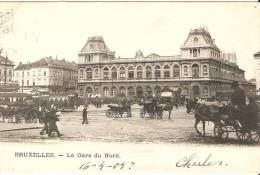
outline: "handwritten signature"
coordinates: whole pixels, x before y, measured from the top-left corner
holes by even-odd
[[[200,161],[196,160],[197,156],[198,157],[196,153],[191,154],[190,156],[186,156],[182,158],[176,163],[176,167],[188,168],[195,167],[195,166],[198,167],[202,167],[219,166],[227,166],[227,164],[226,164],[222,161],[221,160],[213,161],[212,155],[211,153],[207,155],[207,156],[204,160]]]
[[[83,170],[94,169],[94,168],[99,170],[101,171],[105,169],[120,170],[127,169],[131,170],[135,164],[135,162],[122,162],[110,163],[105,161],[99,162],[101,163],[96,163],[89,161],[85,162],[78,168],[81,170]]]

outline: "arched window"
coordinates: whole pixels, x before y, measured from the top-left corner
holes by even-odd
[[[140,86],[139,85],[136,89],[136,93],[138,98],[142,98],[143,96],[143,88]]]
[[[87,68],[86,72],[87,74],[87,79],[90,80],[92,79],[92,69],[91,68]]]
[[[147,79],[151,79],[152,77],[152,70],[151,66],[147,66],[146,69],[146,77]]]
[[[125,88],[124,87],[120,87],[119,91],[120,93],[120,95],[125,96]]]
[[[79,76],[80,74],[79,78],[82,79],[83,79],[83,69],[80,69]]]
[[[174,65],[173,68],[173,78],[177,78],[180,77],[180,67],[178,65]]]
[[[142,66],[138,66],[137,69],[137,79],[142,79],[143,77],[143,70]]]
[[[160,67],[161,66],[157,65],[155,67],[155,76],[156,78],[160,78],[161,76],[161,72]]]
[[[203,68],[203,75],[206,76],[208,75],[208,70],[207,65],[203,65],[202,70]]]
[[[106,66],[103,70],[103,78],[105,79],[109,79],[109,70]]]
[[[182,95],[188,95],[188,87],[184,87],[182,91]]]
[[[113,86],[111,89],[111,96],[114,97],[116,96],[117,89],[115,89],[117,88]]]
[[[112,79],[117,79],[117,68],[113,67],[112,70]]]
[[[192,67],[192,77],[199,77],[199,65],[197,64],[193,64]]]
[[[167,65],[165,65],[164,68],[164,78],[170,78],[170,67]]]
[[[188,66],[184,66],[183,69],[183,74],[184,76],[188,76]]]
[[[109,96],[109,91],[108,87],[104,87],[103,90],[104,96],[107,97]]]
[[[125,69],[126,68],[122,67],[120,69],[120,79],[124,79],[126,74],[125,73]]]
[[[96,79],[97,78],[99,77],[99,69],[97,67],[94,71],[94,75]]]
[[[209,88],[205,87],[203,89],[203,94],[204,96],[208,96],[208,89]]]
[[[130,97],[134,96],[135,92],[134,94],[134,89],[131,85],[129,88],[128,86],[128,96]]]
[[[80,96],[83,96],[83,88],[80,88],[79,91]]]
[[[128,79],[134,79],[134,69],[131,65],[128,69]]]
[[[155,90],[155,94],[156,96],[160,96],[161,90],[160,86],[156,86],[154,90]]]
[[[199,86],[195,85],[194,87],[193,85],[192,91],[193,89],[193,94],[194,96],[198,96],[200,93]]]
[[[86,94],[89,98],[91,96],[92,92],[92,88],[91,87],[87,87],[86,90]]]
[[[198,42],[198,38],[196,37],[194,37],[194,41],[193,39],[194,43],[196,43]]]
[[[146,89],[146,95],[148,96],[152,96],[152,88],[149,86],[147,86]]]

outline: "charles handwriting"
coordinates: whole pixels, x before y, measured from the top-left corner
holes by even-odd
[[[222,160],[213,160],[212,154],[211,153],[206,156],[204,160],[203,158],[201,162],[201,160],[197,155],[198,154],[194,153],[189,156],[186,156],[182,158],[176,163],[176,167],[188,168],[195,167],[204,167],[219,166],[223,166],[223,165],[227,166],[227,164],[224,164]],[[200,160],[198,160],[199,158]]]

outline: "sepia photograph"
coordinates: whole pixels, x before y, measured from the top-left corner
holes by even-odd
[[[77,173],[131,173],[169,174],[173,172],[219,172],[260,173],[260,20],[260,5],[256,2],[0,2],[0,154],[1,160],[0,173],[70,172]]]

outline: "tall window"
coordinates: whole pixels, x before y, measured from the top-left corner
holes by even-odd
[[[194,43],[197,44],[198,40],[198,38],[196,37],[194,37]]]
[[[208,89],[209,88],[205,87],[203,89],[203,94],[204,96],[208,96]]]
[[[122,67],[120,69],[120,79],[124,79],[126,74],[125,73],[125,69],[126,68]]]
[[[47,74],[46,70],[45,72],[44,70],[44,76],[48,75]],[[29,72],[27,74],[29,77]]]
[[[193,57],[197,57],[197,49],[193,49]]]
[[[161,66],[157,65],[155,67],[155,76],[156,78],[160,78],[161,76],[161,72],[160,67]]]
[[[134,96],[134,88],[130,86],[128,89],[128,96],[130,97]]]
[[[104,87],[103,92],[104,92],[104,96],[107,97],[109,96],[109,89],[106,87]]]
[[[132,66],[128,68],[128,78],[130,79],[134,79],[134,68]]]
[[[137,79],[142,79],[143,77],[143,71],[142,66],[138,66],[137,69]]]
[[[92,69],[91,68],[87,68],[86,72],[87,74],[87,80],[91,80],[92,78]]]
[[[184,66],[183,69],[183,74],[184,76],[188,76],[188,66]]]
[[[83,96],[83,88],[80,88],[79,90],[80,96]]]
[[[198,64],[193,64],[192,67],[192,77],[199,77],[199,68]]]
[[[116,91],[117,91],[116,87],[112,87],[111,92],[111,96],[114,97],[116,96]]]
[[[165,65],[164,68],[164,78],[170,78],[170,67],[167,65]]]
[[[86,93],[89,97],[91,93],[92,95],[92,88],[91,87],[87,87],[86,89]]]
[[[147,79],[151,79],[152,77],[152,70],[151,66],[147,66],[146,69],[146,77]]]
[[[95,78],[98,78],[99,76],[99,71],[97,67],[94,71]]]
[[[206,76],[208,75],[208,70],[207,65],[203,65],[202,70],[203,68],[203,75]]]
[[[117,79],[117,70],[114,66],[112,69],[112,79]]]
[[[83,71],[84,70],[80,69],[80,74],[79,72],[80,77],[78,78],[83,79]]]
[[[29,80],[27,80],[27,86],[29,86]]]
[[[106,66],[103,70],[103,78],[105,79],[109,79],[109,70]]]
[[[174,65],[173,68],[173,78],[177,78],[180,77],[180,67],[178,65]]]
[[[120,95],[125,96],[125,88],[124,87],[120,87],[119,91],[120,93]]]

